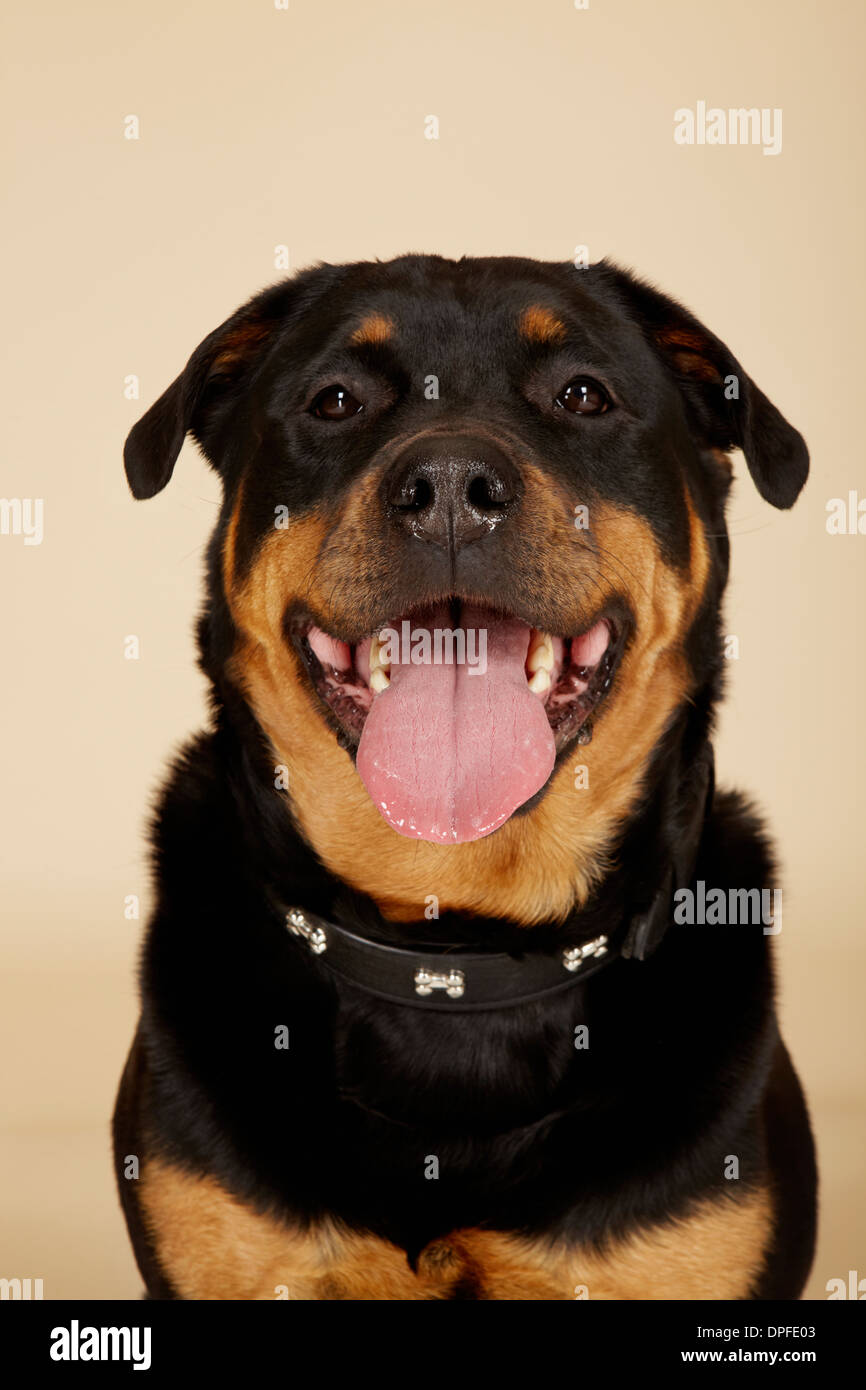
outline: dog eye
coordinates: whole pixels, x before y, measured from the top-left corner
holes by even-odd
[[[555,400],[555,405],[572,413],[586,415],[599,415],[607,412],[611,407],[611,401],[604,389],[596,382],[590,378],[581,377],[571,380]]]
[[[338,383],[323,389],[317,394],[310,407],[310,412],[319,418],[331,421],[341,421],[356,415],[363,409],[363,405],[345,388]]]

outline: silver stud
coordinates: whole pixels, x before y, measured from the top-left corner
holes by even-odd
[[[576,946],[564,949],[562,953],[562,963],[565,969],[571,972],[577,972],[589,958],[598,958],[607,953],[608,936],[602,935],[580,946]]]
[[[303,912],[294,908],[288,911],[286,915],[286,922],[289,929],[292,934],[305,940],[313,954],[323,954],[327,948],[327,939],[324,930],[320,927],[315,927],[308,922]]]
[[[465,977],[462,971],[453,969],[448,972],[435,972],[423,967],[416,969],[414,978],[415,992],[420,996],[429,996],[435,989],[442,989],[452,998],[459,998],[463,996],[465,989]]]

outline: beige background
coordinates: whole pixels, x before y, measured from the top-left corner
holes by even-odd
[[[581,12],[569,0],[291,1],[285,13],[268,0],[158,0],[139,6],[48,1],[14,7],[3,46],[10,66],[2,131],[11,147],[12,179],[6,209],[5,452],[1,494],[45,499],[43,545],[0,535],[3,582],[2,1040],[3,1069],[0,1276],[43,1277],[46,1297],[136,1297],[140,1289],[113,1190],[107,1122],[135,1015],[133,968],[143,923],[124,920],[125,894],[151,903],[141,827],[168,752],[202,721],[204,688],[192,654],[203,545],[216,514],[218,485],[188,445],[170,488],[152,503],[133,504],[121,473],[121,446],[129,426],[175,375],[196,343],[246,296],[275,279],[274,246],[288,244],[292,266],[418,250],[570,259],[578,243],[631,265],[686,302],[723,338],[812,446],[813,477],[793,514],[774,513],[743,477],[732,499],[733,569],[726,628],[740,638],[717,745],[720,778],[754,791],[775,829],[786,872],[784,931],[778,940],[784,1027],[811,1102],[824,1176],[821,1239],[809,1296],[822,1297],[827,1279],[866,1269],[866,1206],[863,1195],[863,739],[865,537],[827,535],[826,500],[863,489],[863,5],[859,2],[594,0]],[[674,145],[673,111],[696,104],[783,108],[783,152]],[[123,660],[126,635],[141,638],[141,660]],[[124,399],[124,377],[140,376],[141,401]],[[123,139],[124,117],[140,117],[140,140]],[[423,138],[428,114],[442,122],[438,143]]]

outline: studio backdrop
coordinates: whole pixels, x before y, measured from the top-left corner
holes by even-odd
[[[207,333],[257,290],[309,265],[426,251],[448,256],[513,254],[582,265],[608,257],[677,296],[722,340],[808,442],[813,470],[796,508],[784,513],[761,501],[738,454],[731,506],[732,574],[724,616],[727,691],[715,740],[718,783],[748,790],[769,820],[783,865],[784,918],[775,939],[783,1028],[809,1100],[822,1178],[819,1243],[807,1297],[826,1299],[829,1280],[866,1274],[866,1206],[863,1199],[863,724],[866,491],[862,439],[864,286],[862,4],[833,0],[818,9],[799,0],[734,0],[722,6],[683,0],[490,0],[319,4],[311,0],[153,0],[142,6],[47,3],[6,9],[4,131],[7,154],[2,512],[3,714],[0,1276],[43,1279],[44,1297],[139,1298],[141,1288],[116,1196],[108,1130],[115,1091],[134,1025],[136,956],[153,899],[144,840],[149,805],[168,757],[206,718],[204,681],[195,667],[194,625],[201,601],[204,547],[217,512],[220,483],[188,441],[169,489],[146,505],[132,501],[120,462],[124,437]]]

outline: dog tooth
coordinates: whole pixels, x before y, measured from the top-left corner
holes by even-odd
[[[371,640],[369,658],[369,662],[371,673],[375,668],[380,668],[386,672],[390,671],[390,663],[382,658],[382,648],[384,644],[380,639],[379,634],[374,634]]]
[[[551,683],[550,674],[548,670],[543,668],[535,671],[528,683],[529,688],[532,692],[540,695],[545,693],[550,689]]]
[[[531,642],[526,663],[529,671],[533,673],[539,670],[552,671],[554,666],[554,654],[552,637],[548,634],[536,634]]]
[[[371,669],[369,684],[375,695],[379,693],[390,685],[390,677],[387,671],[380,666]]]

